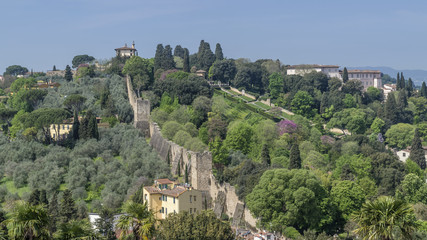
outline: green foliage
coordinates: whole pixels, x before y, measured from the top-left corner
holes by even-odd
[[[313,117],[316,111],[313,107],[314,104],[313,99],[309,93],[305,91],[298,91],[295,95],[291,103],[292,109],[294,113],[301,115],[305,117],[309,118]]]
[[[29,89],[33,88],[36,84],[37,83],[36,79],[32,78],[18,78],[11,84],[10,88],[11,92],[15,93],[22,89]]]
[[[377,133],[382,133],[383,131],[384,125],[385,127],[385,122],[380,118],[376,117],[373,122],[372,121],[371,127],[370,127],[373,132],[374,133],[379,134]]]
[[[336,167],[333,173],[333,175],[336,179],[340,178],[344,180],[353,180],[356,178],[360,179],[369,176],[370,171],[371,167],[371,159],[363,156],[363,155],[343,155],[336,160]]]
[[[348,220],[353,212],[360,209],[360,208],[365,201],[365,193],[363,189],[356,183],[348,180],[340,181],[335,182],[330,192],[331,198],[337,205],[339,209],[342,213],[345,219]]]
[[[137,91],[138,95],[139,95],[141,91],[146,90],[153,84],[154,80],[154,67],[149,59],[144,59],[137,56],[133,56],[127,60],[122,70],[123,74],[129,75],[131,77],[132,81],[133,88]]]
[[[298,144],[293,144],[290,151],[289,164],[289,169],[300,169],[302,164],[301,165],[301,160],[299,148]]]
[[[236,74],[236,66],[234,60],[228,59],[223,59],[225,60],[220,60],[213,63],[209,70],[209,77],[210,79],[215,81],[219,81],[223,83],[228,83],[233,80]]]
[[[215,140],[210,142],[209,145],[209,149],[212,153],[212,159],[214,164],[228,165],[229,164],[229,160],[228,155],[229,154],[228,150],[220,139],[220,138],[216,137]]]
[[[372,124],[375,114],[371,109],[359,109],[352,108],[348,109],[345,109],[341,111],[334,114],[332,119],[328,122],[327,127],[331,128],[335,127],[341,129],[347,129],[353,133],[364,133],[368,127]]]
[[[262,227],[272,230],[284,232],[284,226],[291,226],[301,231],[308,229],[318,229],[321,220],[323,216],[321,204],[326,193],[318,179],[306,170],[297,170],[276,169],[266,171],[262,176],[259,182],[254,189],[246,198],[247,206],[256,217],[260,218],[260,223]],[[308,218],[303,216],[311,216]]]
[[[177,214],[170,215],[168,218],[161,222],[158,232],[159,239],[185,239],[192,240],[201,239],[224,240],[231,240],[236,238],[228,222],[224,222],[217,218],[212,211],[202,211],[196,214],[191,214],[185,211]]]
[[[4,71],[4,75],[13,75],[11,76],[23,75],[27,73],[28,73],[28,69],[19,65],[12,65],[7,67],[5,73]]]
[[[86,115],[81,121],[79,129],[79,138],[84,139],[88,139],[92,138],[99,139],[99,134],[97,120],[95,115],[90,111],[88,111]]]
[[[229,149],[238,150],[242,151],[245,154],[249,153],[252,141],[252,137],[254,133],[252,127],[248,124],[246,122],[240,121],[242,122],[237,122],[230,126],[227,132],[227,136],[225,142],[224,141],[225,146]]]
[[[405,200],[406,202],[416,204],[414,203],[421,202],[427,205],[427,185],[424,180],[416,175],[416,174],[411,173],[407,175],[406,175],[399,188],[396,192],[396,196],[397,198]]]
[[[204,41],[205,40],[201,40],[198,51],[197,56],[197,68],[203,70],[208,71],[210,67],[214,62],[216,58],[215,54],[211,51],[209,43]]]
[[[74,94],[67,96],[68,97],[64,100],[63,104],[74,113],[75,112],[77,112],[78,113],[81,109],[83,105],[86,100],[86,98],[78,94]]]
[[[123,211],[127,214],[121,215],[117,223],[117,227],[120,231],[120,238],[129,238],[131,237],[137,239],[150,239],[153,237],[155,229],[155,220],[153,212],[148,209],[147,203],[141,204],[130,201],[127,201],[123,206]]]
[[[399,149],[404,149],[411,144],[411,142],[413,138],[415,129],[412,125],[404,123],[399,123],[394,125],[393,125],[389,128],[385,134],[386,140],[390,147],[395,147]]]
[[[346,67],[344,67],[342,78],[343,78],[343,83],[347,83],[348,79],[349,81],[348,71]]]
[[[423,179],[424,179],[424,172],[420,167],[418,164],[411,160],[411,158],[408,158],[405,162],[405,166],[408,173],[416,174],[419,177]]]
[[[412,233],[417,229],[416,219],[412,207],[404,201],[398,200],[388,196],[384,196],[372,201],[366,202],[358,212],[354,215],[354,219],[359,227],[355,231],[360,237],[372,239],[397,239],[395,234],[399,233],[405,238],[410,238]]]
[[[164,124],[162,130],[162,135],[168,139],[173,139],[173,138],[178,131],[183,130],[183,126],[177,122],[175,121],[169,121],[165,123]]]
[[[424,150],[422,146],[421,140],[420,138],[418,129],[416,128],[412,142],[411,149],[410,157],[412,161],[416,162],[420,167],[423,171],[426,167],[426,160]]]
[[[69,82],[73,80],[73,75],[71,71],[71,69],[69,65],[67,65],[65,69],[65,74],[64,76],[65,80]]]
[[[216,44],[215,53],[215,61],[220,61],[224,59],[224,58],[221,45],[218,43]]]
[[[278,73],[274,73],[269,76],[269,87],[270,95],[274,98],[278,98],[280,93],[284,92],[283,91],[284,81],[283,76]]]
[[[94,57],[90,56],[89,56],[85,54],[86,55],[78,55],[73,58],[72,62],[72,66],[73,68],[77,68],[80,64],[88,63],[94,61],[95,59]]]

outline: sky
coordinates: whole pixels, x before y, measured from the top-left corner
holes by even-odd
[[[153,58],[157,44],[187,47],[191,53],[196,53],[201,39],[209,42],[213,52],[217,42],[221,44],[225,58],[247,58],[253,61],[260,59],[279,59],[284,64],[330,64],[353,67],[360,66],[386,66],[398,69],[418,69],[427,70],[427,1],[421,0],[402,1],[386,0],[355,1],[343,0],[291,0],[214,0],[70,0],[0,0],[0,74],[4,72],[7,66],[18,64],[37,71],[51,70],[54,64],[59,69],[64,69],[76,55],[87,54],[99,59],[109,59],[115,56],[114,49],[135,41],[140,57]]]

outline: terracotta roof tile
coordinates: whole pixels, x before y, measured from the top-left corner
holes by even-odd
[[[174,182],[166,178],[162,179],[156,179],[155,181],[160,184],[173,184]]]
[[[173,197],[177,197],[186,191],[187,191],[187,188],[179,186],[172,189],[165,189],[160,192],[164,195],[172,196]]]
[[[148,186],[143,188],[145,189],[145,190],[151,194],[160,193],[161,191],[159,188],[155,187]]]

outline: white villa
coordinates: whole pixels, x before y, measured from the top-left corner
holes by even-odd
[[[116,53],[116,56],[127,57],[137,56],[138,55],[137,51],[135,47],[135,43],[133,42],[131,47],[128,47],[126,43],[122,48],[117,48],[115,49]]]
[[[300,65],[295,65],[288,67],[287,71],[287,75],[298,75],[302,76],[313,71],[325,73],[330,78],[334,77],[342,80],[342,76],[343,72],[338,68],[341,66],[333,65],[328,65],[306,64]],[[348,70],[348,74],[349,80],[355,79],[361,81],[365,91],[368,87],[373,86],[373,87],[381,89],[382,87],[381,72],[376,70]]]
[[[307,64],[303,64],[301,65],[295,65],[288,67],[287,71],[287,75],[298,75],[302,76],[313,71],[320,72],[324,73],[330,77],[336,77],[341,79],[341,76],[339,70],[339,66],[333,65],[327,65]]]

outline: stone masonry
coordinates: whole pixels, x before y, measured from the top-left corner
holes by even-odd
[[[150,137],[150,145],[155,149],[162,160],[167,161],[170,165],[172,174],[177,175],[180,169],[180,175],[184,175],[186,166],[188,172],[190,184],[195,188],[202,191],[204,197],[203,201],[208,205],[203,207],[214,209],[215,214],[219,217],[224,213],[233,218],[233,224],[236,225],[247,223],[252,227],[256,227],[256,220],[245,206],[243,202],[239,200],[235,192],[235,188],[227,183],[219,184],[212,172],[212,153],[207,151],[201,152],[196,152],[190,151],[179,145],[173,142],[168,140],[162,136],[160,128],[157,123],[150,121],[150,104],[149,100],[138,99],[135,94],[131,86],[130,77],[126,77],[129,100],[134,112],[134,126],[145,133],[146,137]]]

